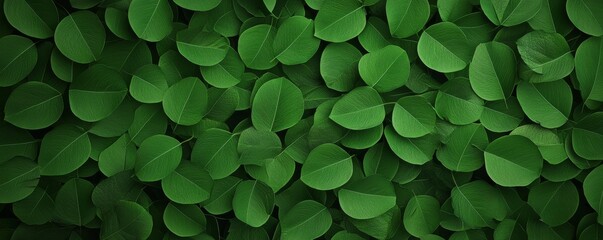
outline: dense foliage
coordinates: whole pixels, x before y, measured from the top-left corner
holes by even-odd
[[[603,0],[35,0],[0,0],[0,197],[0,239],[22,240],[43,239],[158,239],[299,240],[322,239],[343,240],[374,239],[534,240],[603,239],[603,128]]]

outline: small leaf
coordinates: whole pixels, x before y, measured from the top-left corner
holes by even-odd
[[[368,219],[376,217],[386,212],[396,205],[396,197],[392,183],[383,177],[378,175],[374,175],[356,181],[347,185],[338,192],[339,201],[341,208],[345,214],[355,219]]]
[[[504,44],[496,42],[491,42],[478,45],[472,60],[469,66],[469,77],[471,85],[476,94],[485,100],[490,101],[500,100],[508,98],[512,93],[515,81],[516,69],[516,64],[514,53],[511,48]]]
[[[4,110],[4,120],[16,126],[21,128],[34,130],[39,129],[46,128],[58,121],[62,114],[64,109],[62,94],[58,91],[47,84],[40,82],[27,82],[14,89],[8,97]]]
[[[383,122],[385,117],[385,109],[383,105],[383,102],[377,91],[369,87],[359,87],[345,95],[336,102],[329,116],[330,119],[347,129],[354,130],[361,130],[371,128],[377,126]]]
[[[310,200],[306,200],[298,203],[285,214],[281,219],[281,225],[282,231],[281,239],[315,239],[325,234],[331,226],[332,222],[331,216],[327,208],[318,202]]]
[[[315,18],[315,29],[314,36],[323,40],[330,42],[345,42],[359,35],[366,25],[366,12],[363,5],[360,1],[346,0],[331,0],[323,2]]]
[[[361,58],[358,65],[360,75],[365,83],[369,86],[380,92],[389,92],[404,86],[409,75],[410,71],[410,63],[406,51],[399,47],[394,45],[390,45],[372,52],[368,53]]]
[[[292,127],[300,121],[302,117],[304,108],[303,96],[299,88],[284,78],[277,78],[264,83],[258,90],[253,100],[251,115],[252,122],[255,128],[259,130],[264,130],[276,132]]]
[[[168,229],[177,236],[182,237],[191,237],[199,234],[205,230],[206,226],[206,219],[204,213],[195,205],[182,205],[178,204],[168,203],[163,214],[163,221]]]
[[[338,188],[342,186],[352,178],[353,167],[352,158],[346,151],[334,144],[327,143],[314,148],[310,153],[302,166],[300,179],[308,186],[318,190],[330,190]]]
[[[253,227],[259,227],[265,224],[273,210],[274,204],[274,194],[270,188],[262,182],[255,180],[256,181],[246,180],[248,181],[243,181],[238,184],[233,198],[233,208],[236,218]]]
[[[456,72],[464,69],[471,60],[471,57],[473,52],[465,35],[459,27],[453,23],[447,22],[442,22],[432,25],[424,30],[418,42],[417,48],[419,57],[426,66],[436,71],[444,73]]]
[[[0,203],[12,203],[24,199],[34,192],[39,181],[40,174],[40,170],[37,164],[36,164],[31,160],[21,157],[14,157],[16,158],[0,163],[0,168],[3,172],[0,176]]]
[[[168,176],[173,171],[178,167],[182,157],[182,150],[181,143],[177,140],[171,137],[164,135],[155,135],[144,140],[141,144],[136,154],[137,158],[135,164],[135,172],[137,177],[142,181],[148,182],[161,180]]]
[[[399,99],[394,106],[392,117],[392,126],[400,136],[410,138],[415,138],[424,136],[430,133],[434,130],[436,123],[436,115],[434,110],[430,103],[425,98],[418,96],[407,96]]]
[[[388,0],[386,3],[386,11],[390,32],[393,37],[400,38],[407,38],[419,32],[425,25],[429,19],[430,15],[430,4],[428,0],[412,0],[408,1],[398,0]]]
[[[434,232],[438,228],[440,219],[440,204],[434,197],[427,195],[420,195],[411,198],[406,207],[404,213],[404,227],[410,234],[416,237],[421,237]]]
[[[543,160],[535,144],[525,137],[515,135],[511,135],[498,138],[488,145],[484,151],[486,171],[492,180],[499,185],[508,187],[517,186],[527,186],[539,177],[542,170]]]
[[[179,81],[168,89],[164,95],[162,104],[165,114],[174,122],[180,125],[189,126],[199,123],[201,121],[203,114],[207,109],[208,99],[207,88],[197,77],[189,77]]]
[[[54,38],[56,46],[61,52],[64,55],[72,61],[83,64],[90,63],[98,60],[104,48],[106,35],[103,24],[95,14],[89,11],[79,11],[71,14],[61,20],[57,26],[54,34]]]
[[[165,195],[172,201],[181,204],[197,204],[209,199],[213,186],[213,181],[208,172],[198,166],[187,161],[183,161],[174,171],[161,180],[161,186]]]
[[[40,174],[50,176],[64,175],[76,170],[84,164],[89,158],[91,151],[91,144],[87,132],[85,132],[79,127],[72,125],[62,125],[48,132],[42,140],[38,159],[38,163],[40,166]]]
[[[137,36],[142,39],[151,42],[157,42],[169,35],[172,30],[172,25],[173,17],[172,10],[168,1],[166,0],[132,0],[128,9],[128,18],[130,25]]]

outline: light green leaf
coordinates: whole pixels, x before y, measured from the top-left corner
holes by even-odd
[[[502,186],[510,187],[517,186],[527,186],[539,177],[542,170],[543,160],[537,147],[532,141],[522,136],[514,135],[500,137],[490,143],[484,151],[485,163],[486,170],[491,179],[496,183]]]

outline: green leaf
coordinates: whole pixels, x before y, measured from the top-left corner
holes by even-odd
[[[109,146],[100,153],[98,161],[99,170],[106,176],[109,177],[114,175],[120,172],[133,169],[136,159],[136,148],[128,134],[124,134]]]
[[[494,230],[493,237],[496,239],[506,240],[519,239],[527,239],[527,234],[524,228],[522,228],[520,224],[517,220],[505,219],[497,225],[496,229]]]
[[[208,11],[213,9],[217,7],[222,1],[223,0],[208,0],[204,1],[188,0],[174,0],[174,3],[183,8],[195,11]]]
[[[326,207],[316,201],[310,200],[306,200],[298,203],[294,206],[282,217],[281,224],[281,239],[315,239],[325,234],[329,229],[331,227],[332,221],[331,215]]]
[[[146,239],[151,233],[153,226],[153,220],[149,212],[137,203],[128,201],[119,201],[113,210],[103,217],[104,220],[101,226],[100,235],[100,240],[116,240],[130,238]]]
[[[462,172],[470,172],[475,171],[482,167],[484,163],[484,157],[483,150],[487,147],[489,142],[487,133],[483,126],[476,124],[467,125],[456,127],[447,137],[444,141],[445,144],[440,146],[436,153],[437,159],[447,168],[453,171]]]
[[[320,40],[314,36],[314,23],[313,21],[302,16],[295,16],[285,19],[278,28],[276,35],[274,39],[273,48],[277,59],[283,64],[290,65],[301,64],[306,62],[314,56],[318,50],[320,44]]]
[[[300,179],[308,186],[318,190],[330,190],[338,188],[342,186],[352,178],[353,168],[352,158],[346,151],[334,144],[326,143],[315,148],[310,152],[301,169],[301,175]]]
[[[253,100],[251,115],[252,122],[255,128],[259,130],[264,130],[276,132],[290,128],[299,122],[303,116],[304,105],[302,92],[295,85],[285,78],[277,78],[264,83],[258,90]]]
[[[89,158],[91,151],[91,144],[87,133],[80,128],[74,125],[62,125],[55,128],[46,134],[42,140],[38,160],[41,175],[53,176],[64,175],[74,171],[83,165]]]
[[[568,157],[565,149],[565,145],[563,140],[555,131],[548,129],[543,128],[539,126],[529,124],[531,125],[523,125],[513,130],[510,134],[523,136],[531,140],[538,148],[542,156],[548,163],[553,164],[558,164],[564,161]]]
[[[479,120],[482,125],[488,130],[494,132],[506,132],[510,131],[514,129],[520,125],[524,118],[524,113],[519,103],[515,97],[512,96],[506,100],[502,100],[490,102],[486,102]]]
[[[203,132],[198,138],[193,148],[191,155],[191,162],[196,163],[204,169],[208,171],[209,175],[214,179],[221,179],[230,175],[239,168],[239,155],[237,151],[238,141],[237,136],[226,131],[214,128]]]
[[[17,202],[13,203],[13,212],[18,219],[23,222],[30,225],[40,225],[49,222],[52,218],[55,210],[54,201],[47,191],[37,186],[30,195],[23,199]],[[9,192],[12,195],[16,193],[14,190]]]
[[[464,69],[471,60],[473,50],[470,46],[466,36],[458,26],[453,23],[447,22],[442,22],[432,25],[424,30],[419,39],[417,48],[418,50],[418,55],[422,62],[429,68],[439,72],[446,73],[456,72]]]
[[[472,88],[478,96],[485,100],[490,101],[500,100],[508,98],[511,94],[513,90],[517,71],[515,58],[513,50],[505,44],[493,42],[479,44],[476,49],[469,67],[469,77]]]
[[[157,42],[168,36],[172,30],[173,13],[169,3],[167,0],[132,0],[128,9],[128,18],[131,28],[138,37],[146,41],[153,42]]]
[[[75,116],[87,122],[95,122],[103,119],[111,115],[120,105],[127,94],[128,89],[125,81],[120,73],[103,65],[94,65],[75,78],[69,89],[69,99],[70,107]]]
[[[131,96],[136,100],[142,103],[157,103],[162,101],[164,95],[168,88],[168,85],[166,77],[164,73],[159,66],[151,64],[140,67],[131,78],[129,90]]]
[[[405,138],[399,135],[391,126],[387,126],[384,133],[388,144],[392,151],[401,159],[411,164],[418,165],[422,165],[432,160],[433,155],[438,146],[438,140],[435,134],[430,134],[417,138]]]
[[[566,3],[566,8],[567,14],[572,23],[581,31],[590,35],[595,36],[603,36],[603,17],[596,12],[603,8],[603,2],[595,0],[568,0]]]
[[[347,215],[355,219],[368,219],[376,217],[386,212],[396,205],[396,197],[392,183],[383,177],[378,175],[373,175],[353,182],[343,187],[338,193],[339,202],[342,210]]]
[[[381,138],[383,134],[383,125],[381,125],[371,128],[363,130],[353,131],[348,131],[346,135],[342,139],[341,137],[340,143],[344,146],[348,148],[355,149],[366,149],[371,147],[375,145]]]
[[[534,83],[555,81],[563,78],[569,75],[574,70],[574,59],[572,55],[568,44],[561,34],[555,33],[548,33],[540,31],[534,31],[526,34],[517,41],[517,47],[521,57],[524,62],[534,73],[529,81]]]
[[[386,11],[389,28],[389,30],[392,36],[398,38],[406,38],[416,34],[421,30],[422,30],[429,19],[430,15],[430,4],[428,0],[412,0],[408,1],[400,0],[388,0],[386,3]]]
[[[518,25],[529,20],[535,16],[541,8],[542,2],[541,0],[536,0],[532,1],[528,0],[501,1],[491,0],[480,0],[480,5],[485,14],[492,23],[508,27]]]
[[[245,70],[245,66],[238,53],[234,49],[229,47],[225,57],[222,61],[215,65],[211,66],[201,66],[201,73],[205,81],[211,85],[218,88],[229,88],[234,86],[238,84],[242,80],[242,76]]]
[[[6,87],[14,85],[22,80],[32,72],[36,64],[38,57],[38,52],[34,42],[28,39],[17,35],[9,35],[0,38],[0,50],[3,54],[2,58],[0,58],[0,87]]]
[[[404,86],[409,76],[410,70],[410,63],[406,51],[399,47],[394,45],[389,45],[385,47],[366,54],[361,58],[358,64],[359,73],[365,83],[369,86],[380,92],[389,92]]]
[[[104,15],[107,27],[113,34],[122,39],[127,40],[131,40],[136,38],[136,36],[129,24],[127,12],[128,11],[112,7],[110,7],[105,9],[105,15]]]
[[[209,199],[213,186],[213,181],[207,171],[198,166],[187,161],[183,161],[178,168],[161,180],[161,186],[165,195],[172,201],[181,204],[197,204]]]
[[[8,97],[4,110],[4,120],[20,128],[33,130],[46,128],[58,121],[62,114],[64,109],[62,93],[42,82],[27,82],[15,88]]]
[[[194,125],[200,122],[204,113],[207,109],[208,99],[207,88],[197,77],[188,77],[181,80],[169,88],[164,95],[162,104],[165,114],[174,122],[180,125],[189,126]]]
[[[358,39],[363,48],[369,52],[375,51],[385,47],[389,45],[395,41],[389,33],[388,24],[380,18],[374,16],[370,16],[368,20],[367,24],[362,33],[358,37]]]
[[[315,20],[315,29],[314,36],[328,42],[345,42],[359,35],[365,27],[366,23],[366,11],[360,1],[348,0],[332,0],[323,2],[317,14]]]
[[[248,181],[243,181],[238,184],[232,201],[233,208],[236,218],[250,226],[255,227],[259,227],[265,224],[268,220],[273,210],[274,204],[274,194],[270,188],[265,184],[259,181],[246,180]]]
[[[583,192],[586,199],[588,203],[598,214],[597,221],[600,225],[603,221],[603,185],[600,184],[601,181],[603,181],[603,166],[599,166],[591,171],[584,180],[583,185]]]
[[[224,60],[229,50],[229,40],[215,32],[205,31],[198,29],[194,29],[188,28],[177,33],[176,37],[178,52],[188,60],[193,63],[200,66],[214,66]]]
[[[556,227],[565,223],[576,213],[579,203],[579,197],[577,189],[572,182],[568,181],[568,182],[555,183],[551,182],[543,182],[531,188],[528,197],[528,203],[535,211],[540,216],[540,220],[552,227]]]
[[[506,204],[501,193],[483,181],[480,180],[471,182],[453,188],[451,194],[452,202],[452,206],[454,210],[454,214],[459,217],[462,221],[470,227],[486,227],[494,224],[494,219],[499,220],[504,219],[507,214]]]
[[[599,146],[600,143],[603,143],[603,112],[598,112],[587,116],[580,120],[575,126],[572,131],[571,138],[572,136],[572,144],[573,148],[577,155],[583,158],[590,160],[599,160],[603,159],[603,155]]]
[[[241,34],[238,41],[238,51],[242,60],[248,68],[259,70],[267,70],[277,65],[276,56],[277,54],[274,52],[273,47],[277,31],[273,26],[265,24],[259,24],[247,29],[243,32]]]
[[[89,11],[79,11],[70,14],[59,22],[54,33],[54,38],[56,46],[64,56],[75,62],[83,64],[90,63],[98,60],[104,48],[106,35],[103,25],[97,15]]]
[[[484,101],[475,94],[471,88],[469,80],[464,78],[455,78],[444,83],[439,90],[435,102],[435,109],[439,117],[444,119],[455,125],[464,125],[472,123],[476,121],[482,116]]]
[[[236,177],[231,176],[227,176],[227,177],[214,181],[214,184],[208,200],[203,203],[203,208],[205,208],[209,213],[217,215],[226,213],[232,210],[232,200],[234,196],[236,188],[239,182],[243,181]]]
[[[528,21],[528,25],[535,30],[540,30],[548,32],[557,32],[563,35],[566,35],[573,30],[574,26],[568,17],[566,10],[566,1],[552,0],[542,0],[542,5],[540,9],[536,15]]]
[[[177,168],[182,158],[182,150],[181,143],[177,140],[169,136],[163,135],[155,135],[144,140],[141,144],[136,154],[135,171],[137,177],[142,181],[148,182],[161,180],[168,176],[173,171]]]
[[[416,237],[421,237],[434,232],[439,227],[440,219],[440,205],[437,199],[428,195],[420,195],[411,198],[406,207],[404,213],[404,227],[410,234]]]
[[[410,96],[401,98],[395,103],[392,116],[392,126],[400,136],[410,138],[415,138],[424,136],[430,133],[434,130],[436,123],[436,115],[434,109],[431,105],[425,98],[418,96]]]
[[[51,37],[54,33],[54,30],[59,22],[59,13],[53,1],[49,0],[37,1],[28,0],[24,1],[18,0],[4,0],[4,10],[5,16],[9,23],[15,28],[26,35],[36,38],[40,38],[42,39]]]
[[[378,216],[374,218],[368,219],[348,219],[352,224],[362,232],[374,238],[379,239],[393,239],[397,238],[395,235],[398,233],[402,232],[405,238],[408,235],[410,235],[401,229],[402,225],[402,215],[399,207],[395,206],[389,210],[385,213]]]
[[[34,192],[39,181],[40,171],[38,165],[29,159],[21,157],[15,157],[16,158],[0,163],[0,169],[2,169],[3,173],[0,177],[0,203],[12,203],[24,199]]]
[[[531,120],[546,128],[557,128],[568,122],[573,100],[571,89],[565,81],[558,81],[543,83],[539,83],[535,84],[523,81],[517,86],[517,97],[524,112]]]
[[[579,83],[581,95],[583,100],[603,101],[603,64],[600,63],[603,62],[603,39],[591,37],[580,44],[575,54],[575,58],[576,66],[575,65],[576,76]]]
[[[342,97],[335,104],[329,116],[330,119],[345,128],[352,130],[359,130],[368,129],[377,126],[383,122],[385,118],[385,109],[383,105],[383,102],[377,91],[369,87],[358,87]]]
[[[361,59],[362,55],[358,49],[349,43],[332,43],[327,45],[327,46],[322,53],[320,60],[320,75],[322,77],[328,88],[341,92],[346,92],[353,89],[359,75],[358,68],[358,61]]]
[[[501,137],[491,142],[484,151],[485,163],[486,170],[491,179],[496,183],[502,186],[508,187],[519,186],[527,186],[539,177],[542,170],[543,160],[537,147],[534,143],[527,138],[515,135]]]
[[[242,164],[248,164],[263,165],[266,159],[274,158],[280,154],[282,150],[282,144],[280,139],[276,133],[265,130],[258,130],[254,128],[249,128],[241,132],[237,148],[240,155],[239,162]]]
[[[395,179],[401,164],[403,168],[408,167],[402,163],[400,163],[400,159],[392,152],[386,144],[382,143],[378,143],[371,147],[365,154],[362,162],[363,166],[363,170],[366,176],[377,175],[381,175],[385,177],[390,180]]]
[[[132,123],[128,130],[128,134],[130,135],[132,142],[139,146],[145,139],[154,135],[159,134],[164,134],[166,130],[167,126],[167,118],[163,112],[161,106],[157,105],[143,104],[135,110],[133,122]]]
[[[65,183],[58,191],[55,198],[55,209],[59,218],[67,223],[82,226],[87,224],[92,221],[95,217],[96,210],[91,199],[91,197],[94,186],[93,184],[86,180],[78,178],[73,178]]]
[[[206,218],[204,214],[198,206],[194,205],[182,205],[178,204],[168,203],[163,214],[163,221],[168,229],[177,236],[182,237],[190,237],[195,236],[206,230]]]

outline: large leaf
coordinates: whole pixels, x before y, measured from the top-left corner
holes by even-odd
[[[199,234],[205,230],[207,222],[206,218],[204,214],[198,206],[194,205],[183,205],[168,203],[168,204],[164,211],[163,216],[163,221],[168,229],[177,236],[182,237],[190,237],[195,236]]]
[[[514,86],[516,75],[516,62],[513,50],[505,44],[493,42],[478,44],[469,67],[469,77],[471,85],[476,94],[485,100],[492,101],[505,99],[511,95]]]
[[[598,213],[597,220],[599,224],[603,223],[603,185],[600,184],[601,181],[603,181],[603,166],[599,166],[591,171],[584,180],[583,185],[583,189],[584,195],[589,205]]]
[[[226,58],[226,56],[229,49],[229,40],[215,32],[204,31],[197,29],[189,28],[178,32],[176,37],[178,52],[188,60],[193,63],[200,66],[212,66],[216,65]]]
[[[151,214],[144,208],[135,202],[127,201],[119,201],[113,210],[108,213],[103,219],[104,219],[100,232],[100,239],[105,240],[117,240],[131,237],[141,239],[145,239],[150,235],[153,228],[153,220]]]
[[[456,127],[447,137],[444,142],[437,151],[437,159],[447,168],[453,171],[462,172],[470,172],[475,171],[483,166],[484,162],[484,156],[483,151],[489,143],[487,133],[484,128],[484,127],[478,124],[472,124],[468,125]]]
[[[368,219],[376,217],[386,212],[396,205],[396,197],[392,183],[383,177],[378,175],[374,175],[356,181],[345,186],[338,192],[339,201],[341,208],[345,214],[355,219]]]
[[[183,79],[170,87],[165,93],[162,104],[165,113],[169,118],[169,119],[178,124],[188,126],[196,124],[200,122],[205,111],[206,111],[208,99],[207,88],[197,77],[189,77],[184,79]]]
[[[603,159],[603,154],[600,149],[599,144],[603,143],[603,112],[598,112],[585,117],[579,121],[573,129],[571,135],[573,148],[577,155],[586,159],[591,160],[599,160]]]
[[[88,159],[91,153],[91,144],[87,133],[77,126],[71,125],[61,125],[46,134],[42,140],[38,159],[38,163],[40,166],[40,174],[52,176],[67,174],[81,167]]]
[[[4,0],[4,9],[5,17],[12,26],[21,32],[29,36],[42,39],[51,37],[54,33],[54,30],[59,22],[59,12],[53,0]]]
[[[314,23],[313,21],[302,16],[294,16],[283,21],[279,27],[275,37],[273,46],[276,57],[281,63],[288,65],[303,64],[313,57],[317,51],[320,44],[320,40],[314,36]]]
[[[430,133],[434,130],[436,123],[436,115],[434,110],[430,103],[425,98],[418,96],[410,96],[401,98],[395,103],[392,116],[392,125],[396,132],[403,137],[412,138],[421,137]]]
[[[259,70],[266,70],[275,66],[278,62],[273,47],[277,31],[273,26],[265,24],[260,24],[247,29],[243,32],[241,34],[238,41],[238,51],[242,60],[248,68]]]
[[[315,19],[315,29],[314,36],[323,40],[330,42],[345,42],[359,35],[365,27],[366,23],[366,11],[360,1],[350,0],[331,0],[329,1],[325,1],[318,12]]]
[[[308,186],[319,190],[331,190],[342,186],[352,178],[353,168],[352,158],[346,151],[334,144],[327,143],[314,148],[310,153],[302,166],[300,179]]]
[[[445,120],[446,120],[455,125],[465,125],[477,121],[480,117],[483,111],[484,101],[475,94],[471,88],[469,79],[461,78],[455,78],[444,83],[439,90],[435,102],[435,109],[438,115]]]
[[[473,50],[470,46],[466,36],[460,28],[453,23],[447,22],[443,22],[432,25],[423,31],[418,42],[418,55],[422,62],[428,67],[438,72],[447,73],[459,71],[465,68],[471,60]]]
[[[237,151],[238,141],[238,137],[224,130],[214,128],[203,132],[198,138],[193,148],[191,155],[191,162],[196,163],[208,172],[213,179],[220,179],[228,176],[239,168],[239,155]]]
[[[131,28],[138,37],[144,40],[152,42],[157,42],[169,35],[172,30],[173,13],[169,3],[167,0],[132,0],[128,9],[128,18]]]
[[[104,48],[106,35],[103,24],[95,14],[89,11],[79,11],[71,14],[61,20],[57,26],[54,34],[54,38],[56,46],[64,56],[75,62],[85,64],[98,60]]]
[[[405,84],[410,72],[410,64],[406,51],[399,47],[394,45],[388,45],[386,47],[376,50],[365,55],[361,58],[358,64],[359,73],[365,83],[369,86],[380,92],[388,92],[399,88]]]
[[[563,36],[557,33],[548,33],[541,31],[534,31],[524,35],[524,36],[517,40],[517,47],[521,57],[524,62],[534,73],[530,78],[530,82],[547,82],[559,80],[567,76],[573,71],[574,65],[574,59],[570,51],[570,48]]]
[[[16,202],[25,198],[34,192],[38,183],[40,175],[40,171],[38,165],[31,160],[21,157],[15,157],[13,159],[0,163],[0,167],[3,173],[0,177],[0,203],[11,203]]]
[[[358,70],[358,61],[361,59],[362,55],[359,50],[349,43],[331,43],[323,50],[320,60],[320,75],[322,77],[328,88],[338,91],[343,92],[349,91],[353,89],[359,75]]]
[[[282,216],[281,227],[282,231],[281,236],[282,239],[315,239],[321,236],[327,232],[331,226],[332,222],[331,215],[326,207],[316,201],[306,200],[298,203],[289,210],[286,215]]]
[[[274,204],[274,194],[270,188],[265,184],[259,181],[248,180],[238,183],[232,202],[234,213],[237,218],[252,227],[259,227],[265,224],[273,210]]]
[[[571,181],[558,183],[550,182],[544,182],[531,188],[528,197],[528,203],[535,211],[540,216],[540,220],[552,227],[561,225],[567,222],[577,211],[579,203],[579,197],[577,189]]]
[[[253,100],[251,116],[252,122],[255,128],[259,130],[265,130],[277,132],[291,127],[301,120],[304,108],[303,96],[298,87],[285,78],[277,78],[264,83],[258,90]]]
[[[581,94],[583,100],[590,100],[602,102],[603,98],[603,42],[602,38],[597,38],[591,37],[580,44],[575,54],[575,58],[576,66],[575,65],[576,76],[579,83]]]
[[[64,109],[62,93],[53,88],[47,84],[40,82],[29,82],[21,85],[14,89],[7,99],[4,111],[4,120],[18,127],[25,129],[40,129],[48,127],[58,121],[62,114]]]
[[[213,181],[209,173],[200,167],[187,161],[183,161],[177,169],[161,180],[161,184],[164,194],[172,201],[181,204],[197,204],[209,199],[213,186]]]
[[[499,220],[504,219],[507,214],[506,204],[501,194],[494,188],[483,181],[478,180],[464,184],[464,185],[454,187],[451,192],[452,206],[454,210],[454,214],[460,218],[464,223],[469,225],[469,227],[484,227],[494,224],[494,219]]]
[[[428,0],[412,0],[408,1],[400,0],[388,0],[386,3],[386,11],[390,34],[394,37],[401,38],[406,38],[418,33],[425,25],[429,19],[430,15],[430,4]]]
[[[603,36],[603,17],[596,13],[603,9],[603,2],[595,0],[568,0],[566,3],[567,14],[572,23],[580,30],[590,35],[597,36]]]
[[[137,151],[137,158],[135,164],[135,172],[137,177],[142,181],[157,181],[165,178],[177,168],[182,158],[182,150],[181,143],[177,140],[171,137],[164,135],[155,135],[144,140]]]
[[[9,35],[0,38],[0,52],[2,52],[3,56],[0,60],[0,87],[12,86],[22,80],[31,73],[35,66],[38,58],[38,53],[35,44],[29,39],[16,35]]]
[[[523,81],[517,86],[517,97],[524,112],[531,120],[546,128],[556,128],[561,126],[568,121],[573,99],[571,89],[565,81],[559,81],[535,84]]]
[[[93,184],[86,180],[78,178],[73,178],[65,183],[58,191],[55,198],[55,209],[57,214],[60,219],[70,224],[73,224],[78,226],[82,226],[92,221],[95,217],[96,212],[91,197],[94,186]]]
[[[536,145],[527,138],[516,135],[502,136],[490,143],[484,151],[486,171],[492,180],[499,185],[508,187],[517,186],[527,186],[539,177],[543,166],[543,160]]]
[[[359,87],[345,95],[336,102],[329,116],[330,119],[347,129],[354,130],[361,130],[371,128],[377,126],[383,122],[385,117],[385,109],[383,105],[383,102],[377,91],[369,87]]]
[[[120,73],[103,65],[94,65],[75,78],[69,89],[69,99],[70,107],[75,116],[85,121],[94,122],[104,119],[113,113],[119,106],[127,94],[128,89],[125,81]]]
[[[480,5],[485,14],[491,22],[497,25],[507,26],[508,27],[520,24],[529,20],[535,16],[541,8],[542,0],[514,0],[508,1],[486,0],[480,0]]]
[[[406,207],[404,213],[404,225],[406,230],[412,235],[417,237],[421,237],[434,232],[438,228],[440,220],[440,205],[437,199],[428,195],[421,195],[411,198]]]

